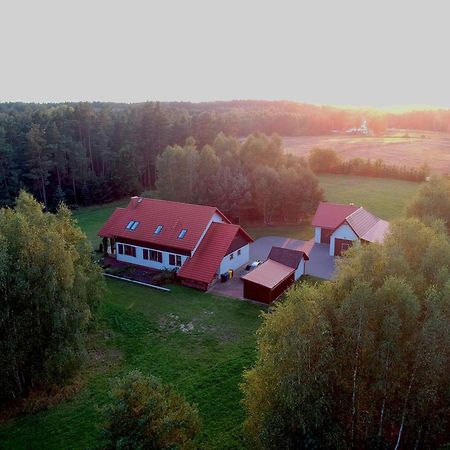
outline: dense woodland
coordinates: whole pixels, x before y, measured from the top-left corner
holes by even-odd
[[[212,143],[219,132],[240,138],[256,132],[289,136],[329,134],[333,130],[342,130],[359,125],[363,117],[367,119],[369,127],[376,132],[381,132],[387,127],[410,128],[443,131],[450,131],[450,110],[422,111],[381,115],[372,111],[348,110],[287,102],[249,101],[203,103],[153,103],[131,104],[96,103],[36,104],[12,103],[0,104],[0,205],[12,205],[21,187],[31,192],[51,210],[63,199],[70,205],[86,205],[105,202],[147,189],[153,189],[156,181],[156,157],[168,146],[183,145],[188,137],[194,137],[198,149]]]

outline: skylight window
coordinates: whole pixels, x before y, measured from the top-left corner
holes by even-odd
[[[136,230],[137,226],[138,228],[139,222],[137,221],[130,221],[126,227],[127,230],[132,230],[132,231]]]
[[[178,236],[178,239],[183,239],[185,236],[187,232],[187,229],[182,229]]]
[[[158,225],[154,232],[155,235],[160,234],[163,228],[163,225]]]

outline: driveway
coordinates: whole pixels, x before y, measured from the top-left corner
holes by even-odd
[[[325,244],[313,244],[309,242],[283,237],[271,236],[267,236],[259,239],[250,245],[250,261],[260,260],[265,262],[270,251],[273,246],[288,248],[301,251],[304,246],[310,244],[312,248],[309,253],[310,260],[306,262],[306,274],[325,279],[332,279],[335,269],[335,258],[329,255],[329,246]],[[218,282],[211,288],[210,292],[236,298],[243,298],[243,283],[239,278],[247,272],[242,268],[235,272],[233,279],[224,283]]]
[[[332,279],[335,269],[335,258],[329,255],[329,246],[325,244],[312,244],[311,242],[312,248],[309,253],[310,260],[306,262],[306,273],[310,275],[325,279]],[[309,244],[309,242],[289,238],[272,236],[267,236],[259,239],[250,245],[250,260],[252,261],[258,259],[262,261],[266,260],[272,246],[282,247],[297,250],[301,250],[305,244]]]

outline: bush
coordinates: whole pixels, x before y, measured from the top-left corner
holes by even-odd
[[[152,282],[155,285],[173,284],[177,282],[178,278],[176,276],[176,272],[175,270],[171,270],[165,269],[153,277]]]
[[[140,371],[133,371],[117,381],[111,393],[112,401],[106,411],[107,418],[104,433],[107,442],[104,449],[184,449],[193,448],[193,440],[200,429],[200,420],[196,409],[169,387],[161,384],[159,380],[151,376],[144,376]]]

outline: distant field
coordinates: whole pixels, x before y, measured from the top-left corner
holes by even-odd
[[[325,193],[325,199],[329,201],[341,203],[353,203],[363,206],[373,213],[384,219],[389,220],[393,219],[402,215],[406,206],[421,186],[421,183],[405,181],[355,176],[331,175],[326,174],[318,177],[321,185]]]
[[[357,157],[375,159],[381,158],[387,163],[412,167],[418,167],[426,163],[434,173],[450,173],[450,133],[407,130],[391,130],[381,137],[336,135],[318,136],[284,137],[283,140],[286,150],[297,155],[307,155],[313,147],[324,147],[334,149],[346,159]]]

